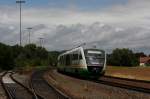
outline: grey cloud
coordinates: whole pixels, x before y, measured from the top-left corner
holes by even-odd
[[[15,36],[15,33],[14,33],[16,30],[15,26],[14,28],[9,28],[14,26],[6,24],[4,24],[0,23],[0,41],[3,42],[7,43],[8,44],[13,42],[13,40],[16,40],[12,37]]]
[[[101,48],[108,49],[113,49],[117,47],[122,48],[126,47],[138,49],[143,47],[143,45],[148,46],[146,47],[150,46],[150,45],[146,43],[149,41],[149,33],[147,29],[140,27],[129,28],[125,28],[121,31],[116,31],[116,27],[108,25],[104,24],[106,25],[101,26],[101,23],[94,23],[90,25],[82,25],[80,24],[68,26],[63,25],[59,26],[55,26],[57,27],[53,31],[55,35],[51,36],[47,35],[47,37],[45,37],[47,42],[45,44],[47,47],[48,48],[52,50],[53,49],[66,49],[71,48],[80,44],[85,42],[88,46],[96,45]]]
[[[47,30],[47,31],[44,36],[43,34],[44,39],[44,43],[45,47],[49,49],[49,50],[53,50],[68,49],[78,45],[82,43],[86,43],[90,46],[97,45],[97,47],[108,50],[113,49],[117,47],[121,48],[128,47],[132,49],[136,49],[136,51],[140,51],[141,49],[147,53],[150,52],[146,49],[150,47],[150,44],[146,42],[150,42],[150,33],[148,28],[138,27],[127,28],[119,27],[112,26],[107,24],[103,24],[99,22],[95,22],[95,23],[89,25],[79,24],[69,25],[71,26],[62,25],[50,26],[48,27],[43,24],[44,25],[38,25],[34,26],[34,33],[32,37],[32,42],[34,42],[38,43],[38,36],[40,36],[36,33],[41,32]],[[10,25],[0,24],[0,38],[1,42],[4,42],[9,44],[11,41],[11,44],[16,44],[18,41],[19,36],[18,29],[15,25],[14,28],[8,28],[12,26]],[[27,43],[28,37],[27,38],[27,33],[23,32],[23,39],[24,43]],[[37,35],[37,38],[34,37]],[[119,28],[121,29],[116,29]]]

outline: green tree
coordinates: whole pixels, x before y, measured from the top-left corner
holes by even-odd
[[[31,59],[36,58],[37,55],[36,50],[36,45],[34,44],[27,44],[29,45],[25,45],[23,51],[23,52],[25,55],[27,59]]]
[[[122,66],[137,66],[139,63],[139,61],[135,54],[132,52],[133,51],[125,48],[121,49],[116,48],[118,49],[113,50],[112,55],[111,53],[108,57],[108,63],[109,65]]]
[[[36,46],[35,44],[27,44],[29,45],[25,45],[22,49],[19,50],[21,50],[20,55],[19,53],[15,60],[16,66],[19,67],[26,67],[37,66],[48,65],[48,52],[45,48]]]
[[[144,52],[137,52],[139,53],[135,53],[136,57],[139,57],[137,58],[142,57],[147,57],[147,54],[146,56]]]
[[[36,46],[35,44],[30,44],[26,45],[23,47],[18,45],[10,46],[0,43],[0,69],[4,69],[6,70],[13,69],[14,67],[22,69],[22,67],[27,67],[40,66],[44,66],[53,65],[57,63],[57,57],[59,54],[60,53],[55,51],[49,52],[45,49],[46,48]]]
[[[12,69],[14,67],[14,63],[12,51],[11,47],[7,45],[5,45],[1,43],[0,44],[0,68],[6,70]]]
[[[51,66],[55,66],[57,63],[58,54],[59,56],[60,52],[56,51],[51,51],[50,53],[49,51],[48,57],[48,61]]]

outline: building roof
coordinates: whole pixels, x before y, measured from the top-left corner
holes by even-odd
[[[150,57],[140,57],[140,63],[145,63],[149,61],[150,59]]]

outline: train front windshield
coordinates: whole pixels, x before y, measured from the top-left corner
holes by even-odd
[[[88,66],[103,66],[104,65],[105,57],[105,53],[101,51],[87,51],[86,56],[86,58]]]

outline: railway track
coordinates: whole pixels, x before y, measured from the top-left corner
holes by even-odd
[[[7,99],[7,97],[5,91],[3,87],[2,79],[3,75],[5,75],[6,72],[1,72],[0,75],[0,90],[3,92],[0,92],[0,96],[1,94],[0,99],[4,99],[2,98]]]
[[[126,89],[135,91],[140,92],[146,93],[150,94],[150,81],[139,80],[124,78],[115,77],[111,76],[102,76],[97,80],[89,78],[85,78],[80,76],[75,75],[71,75],[73,77],[80,79],[82,79],[94,82],[103,84],[112,86]],[[60,73],[63,74],[65,73]],[[64,74],[67,75],[69,74]],[[70,76],[70,74],[68,75]]]
[[[8,98],[9,99],[39,99],[31,90],[25,87],[23,87],[23,85],[15,80],[12,76],[12,72],[5,72],[1,77],[1,83],[5,91]]]
[[[58,91],[59,90],[54,89],[54,87],[53,87],[46,82],[43,77],[43,75],[45,71],[46,70],[41,70],[43,71],[35,71],[32,75],[31,80],[31,84],[33,85],[31,85],[33,88],[36,94],[37,93],[38,94],[45,99],[68,99],[68,97]]]
[[[100,80],[94,80],[94,82],[99,83],[106,84],[112,86],[123,88],[136,91],[140,92],[149,93],[150,93],[150,81],[137,80],[124,78],[121,78],[109,76],[103,76],[98,79]]]

